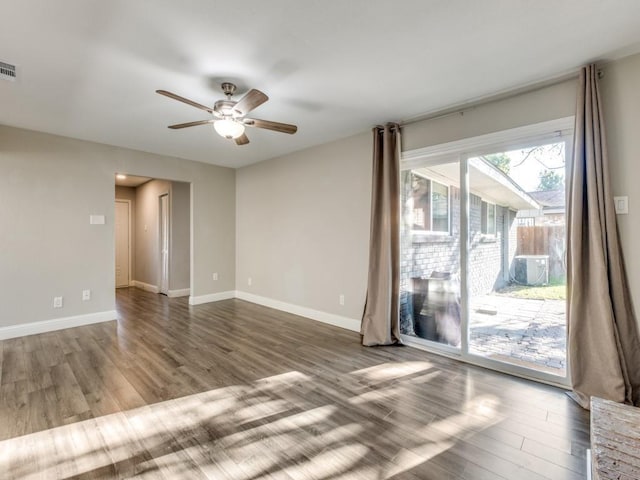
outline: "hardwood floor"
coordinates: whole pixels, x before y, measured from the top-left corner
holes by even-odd
[[[590,417],[560,390],[473,367],[407,347],[360,347],[358,334],[235,299],[190,308],[185,298],[171,299],[131,288],[116,292],[120,320],[0,342],[0,478],[198,478],[243,480],[268,479],[511,479],[584,479]]]

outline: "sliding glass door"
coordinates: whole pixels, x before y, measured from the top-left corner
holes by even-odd
[[[566,283],[565,172],[571,136],[565,131],[553,131],[548,134],[499,145],[478,145],[475,153],[451,152],[417,155],[403,162],[402,172],[401,281],[401,332],[407,343],[459,357],[463,360],[515,374],[560,384],[567,384],[566,353]]]
[[[460,238],[460,210],[459,161],[424,166],[402,171],[402,194],[403,216],[401,239],[401,333],[409,336],[436,343],[452,350],[460,350],[462,335],[461,321]]]
[[[566,377],[566,272],[565,183],[564,179],[566,150],[564,141],[542,144],[469,158],[470,205],[469,314],[469,353],[485,358],[560,377]],[[488,188],[491,169],[500,171],[502,179],[511,182],[508,189]]]

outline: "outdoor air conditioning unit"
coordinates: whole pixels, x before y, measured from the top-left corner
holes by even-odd
[[[544,285],[548,284],[549,278],[549,255],[520,255],[515,257],[514,268],[514,275],[516,283],[524,285],[530,285],[534,286],[539,285]]]

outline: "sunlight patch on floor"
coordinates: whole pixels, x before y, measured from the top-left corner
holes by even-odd
[[[412,362],[393,362],[385,363],[351,372],[354,376],[360,376],[369,380],[377,381],[384,380],[398,379],[404,376],[410,375],[433,368],[432,363],[421,361],[414,361]]]
[[[443,418],[416,414],[415,406],[420,400],[420,388],[429,388],[428,382],[443,379],[429,370],[433,367],[429,362],[382,363],[384,364],[339,375],[334,385],[321,385],[313,377],[294,371],[260,379],[248,385],[234,385],[67,425],[0,442],[0,471],[10,471],[18,478],[61,478],[78,475],[123,477],[160,474],[173,478],[188,478],[205,475],[211,478],[247,480],[282,474],[295,478],[386,478],[411,469],[450,448],[458,441],[500,421],[498,398],[486,395],[470,399],[460,413]],[[396,431],[393,416],[405,417],[404,425]],[[405,418],[415,418],[414,426],[407,430]],[[314,395],[314,403],[306,401],[308,395]],[[372,385],[386,380],[384,387]],[[317,407],[318,399],[326,404]],[[334,389],[346,389],[339,393]]]

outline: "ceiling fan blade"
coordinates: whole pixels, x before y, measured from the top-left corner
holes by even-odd
[[[255,89],[252,89],[236,103],[233,109],[241,116],[245,115],[257,107],[264,103],[269,99],[267,95],[260,91]]]
[[[236,144],[239,145],[245,145],[249,143],[249,138],[243,132],[243,134],[235,139]]]
[[[195,107],[206,111],[210,113],[214,113],[213,112],[212,108],[203,105],[188,99],[167,91],[165,90],[156,90],[156,93],[160,94]]]
[[[293,134],[297,132],[297,126],[295,125],[276,122],[257,119],[249,118],[243,119],[243,123],[248,126],[266,129],[289,134]]]
[[[167,128],[174,129],[178,129],[195,126],[209,124],[213,123],[215,122],[214,118],[209,120],[195,121],[186,123],[171,125]]]

